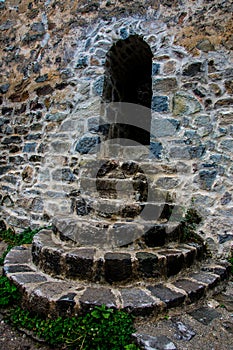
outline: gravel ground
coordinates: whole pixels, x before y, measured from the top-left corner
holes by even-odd
[[[136,328],[138,333],[144,333],[155,337],[166,336],[174,345],[177,350],[233,350],[233,279],[228,284],[227,290],[211,299],[208,299],[188,307],[186,310],[180,309],[171,310],[163,319],[157,320],[152,318],[148,319],[136,319]],[[163,347],[162,349],[171,349]],[[180,326],[178,330],[178,325]]]

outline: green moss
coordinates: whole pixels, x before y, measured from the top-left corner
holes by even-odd
[[[28,228],[23,231],[23,232],[19,234],[15,234],[15,232],[11,229],[0,231],[0,240],[2,240],[8,244],[7,248],[5,250],[0,258],[0,265],[2,266],[4,262],[5,257],[12,247],[24,244],[28,244],[32,243],[33,236],[42,228],[32,230]],[[10,282],[8,278],[4,276],[0,276],[0,307],[8,307],[14,305],[21,300],[21,296],[16,287]]]

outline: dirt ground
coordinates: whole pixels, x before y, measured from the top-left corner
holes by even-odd
[[[29,337],[24,333],[17,331],[4,321],[3,316],[0,312],[0,314],[0,349],[5,350],[34,350],[38,349],[43,350],[47,350],[51,349],[50,347],[43,344],[41,344]]]

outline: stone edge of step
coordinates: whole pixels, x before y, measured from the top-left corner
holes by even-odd
[[[181,270],[189,267],[197,261],[200,261],[204,255],[204,249],[202,245],[193,243],[170,245],[162,247],[133,250],[120,248],[114,251],[111,249],[98,249],[90,247],[76,247],[58,240],[51,230],[41,230],[34,238],[32,246],[32,260],[35,265],[43,271],[53,276],[62,276],[63,278],[78,279],[96,282],[105,280],[110,283],[131,280],[168,277],[178,274]]]
[[[148,221],[126,220],[123,219],[119,220],[99,220],[88,217],[72,216],[59,217],[55,217],[53,221],[53,230],[62,241],[67,242],[69,241],[74,244],[81,246],[87,246],[101,248],[105,246],[119,247],[123,247],[138,244],[153,247],[162,246],[170,242],[182,240],[183,234],[183,226],[181,222],[176,220],[166,221]],[[158,241],[155,241],[155,234],[158,239]]]

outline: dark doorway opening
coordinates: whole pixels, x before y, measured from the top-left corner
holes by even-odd
[[[122,139],[127,139],[135,141],[140,144],[146,145],[150,144],[151,107],[152,89],[152,53],[148,44],[138,35],[132,35],[124,40],[120,40],[115,44],[111,48],[107,53],[105,67],[105,77],[103,93],[103,102],[123,102],[129,104],[119,104],[119,109],[111,109],[107,110],[105,117],[110,126],[108,136],[109,139],[115,138]],[[139,108],[143,106],[148,108]]]

